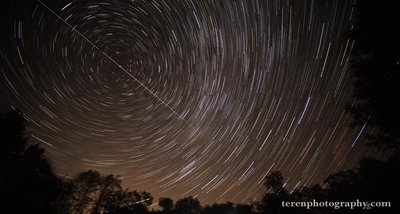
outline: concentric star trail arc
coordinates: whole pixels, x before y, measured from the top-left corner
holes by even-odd
[[[119,64],[107,54],[77,30],[63,19],[56,13],[41,1],[37,0],[37,1],[47,9],[58,18],[58,19],[62,21],[89,43],[111,61],[119,68],[132,78],[137,82],[154,97],[164,105],[182,120],[188,125],[192,128],[195,128],[189,123],[180,115],[167,104],[154,93],[140,81],[136,78],[130,73],[122,66]]]

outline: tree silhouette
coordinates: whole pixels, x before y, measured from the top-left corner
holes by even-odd
[[[140,203],[136,203],[128,206],[124,206],[118,209],[116,213],[119,214],[138,214],[144,214],[149,213],[149,212],[146,206]]]
[[[141,203],[147,206],[149,206],[153,203],[153,199],[154,199],[152,195],[149,192],[143,191],[141,193],[142,198],[142,202]]]
[[[289,194],[287,190],[284,187],[284,179],[280,171],[275,171],[266,176],[264,184],[267,190],[257,208],[261,213],[277,213],[281,214],[288,213],[298,213],[298,209],[290,207],[283,207],[281,202],[295,201],[295,198]]]
[[[72,180],[72,189],[71,194],[69,197],[68,206],[71,213],[82,213],[85,211],[87,211],[89,206],[93,206],[95,202],[94,196],[99,189],[99,185],[101,184],[101,175],[96,171],[90,170],[85,172],[80,173],[76,178]]]
[[[325,195],[332,200],[347,199],[362,199],[366,201],[391,201],[394,206],[391,210],[382,208],[371,212],[396,213],[399,209],[399,200],[394,196],[398,194],[397,182],[400,178],[398,170],[400,151],[400,105],[398,101],[400,89],[400,33],[395,27],[400,19],[400,14],[396,3],[389,1],[384,3],[370,0],[356,1],[356,21],[350,33],[350,38],[355,40],[354,47],[350,55],[351,69],[354,79],[354,96],[357,100],[354,104],[348,107],[354,117],[353,125],[363,126],[367,124],[378,130],[368,137],[371,145],[381,149],[390,148],[394,151],[390,157],[384,161],[369,157],[361,160],[359,166],[352,170],[344,171],[331,175],[325,180],[326,186],[324,190]]]
[[[176,204],[175,202],[174,212],[177,214],[200,214],[202,210],[202,208],[198,199],[191,196],[177,200]]]
[[[28,138],[25,134],[26,122],[22,114],[19,110],[15,110],[5,113],[0,113],[0,125],[1,145],[0,150],[1,158],[16,158],[20,157],[24,153]]]
[[[362,159],[357,167],[351,170],[341,171],[327,177],[324,181],[324,190],[319,185],[311,188],[304,187],[303,189],[294,192],[296,199],[306,201],[312,198],[331,201],[354,201],[358,199],[364,201],[387,201],[392,203],[392,208],[378,208],[369,210],[369,213],[399,213],[399,201],[396,196],[398,192],[397,183],[400,178],[398,167],[400,163],[400,105],[398,101],[400,89],[400,32],[395,28],[400,17],[395,2],[380,2],[370,0],[356,1],[356,16],[354,25],[348,38],[356,40],[350,55],[351,69],[354,79],[353,83],[355,102],[346,108],[352,113],[353,119],[352,126],[364,126],[368,125],[378,130],[368,137],[371,146],[382,149],[389,148],[394,152],[388,159],[383,161],[369,157]],[[327,212],[342,213],[359,213],[364,210],[356,209],[352,210],[346,209],[339,209],[334,211],[326,209],[320,209],[321,213]]]
[[[126,191],[117,191],[114,195],[114,208],[110,209],[108,209],[110,213],[116,213],[120,214],[127,213],[136,213],[134,214],[148,213],[148,206],[152,204],[153,198],[149,192],[143,191],[142,192],[132,191],[124,190]]]
[[[376,208],[370,211],[372,213],[399,213],[399,205],[400,200],[396,196],[398,193],[397,183],[400,178],[400,175],[398,171],[398,166],[400,162],[398,160],[382,161],[372,158],[363,158],[360,162],[359,166],[352,170],[338,172],[338,173],[331,175],[325,180],[326,186],[324,190],[327,199],[332,201],[343,200],[347,200],[354,201],[358,199],[362,201],[384,201],[391,202],[392,207],[388,208]],[[356,213],[360,212],[360,209],[356,209],[351,213]]]
[[[351,64],[351,70],[355,79],[353,84],[354,88],[354,97],[359,100],[349,107],[353,115],[354,121],[353,125],[363,125],[367,123],[379,129],[380,133],[374,136],[373,144],[380,147],[393,147],[397,150],[399,149],[400,123],[400,102],[398,102],[400,87],[400,31],[394,28],[398,23],[400,16],[395,1],[389,1],[384,3],[370,0],[357,1],[356,8],[356,21],[353,28],[350,33],[350,38],[356,40],[350,56]]]
[[[284,185],[283,181],[283,177],[280,171],[275,171],[273,172],[265,178],[264,186],[269,190],[274,193],[277,194],[281,192],[282,191],[286,191],[283,186]]]
[[[30,213],[35,212],[46,213],[50,213],[55,199],[59,189],[59,181],[53,173],[49,164],[44,157],[44,150],[38,145],[29,145],[27,136],[25,132],[26,122],[21,112],[17,110],[13,110],[6,113],[0,113],[0,171],[2,172],[0,176],[0,208],[8,213]]]
[[[94,214],[101,213],[148,213],[147,207],[152,203],[153,198],[149,192],[142,191],[142,192],[123,190],[121,186],[121,180],[113,175],[102,176],[99,172],[92,170],[87,171],[79,174],[72,180],[64,182],[63,194],[59,197],[57,208],[59,213],[90,213]]]
[[[211,206],[206,206],[203,210],[203,214],[230,214],[235,213],[235,208],[233,203],[229,202],[228,202],[224,204],[214,204]]]
[[[251,205],[247,204],[237,204],[236,207],[236,214],[252,214],[253,212],[253,207]]]
[[[163,213],[171,213],[173,206],[173,200],[169,198],[165,198],[163,197],[159,199],[159,205],[162,209],[163,207]]]
[[[94,214],[100,213],[100,211],[104,212],[104,211],[112,209],[114,205],[118,203],[117,199],[119,194],[122,192],[121,184],[121,180],[120,180],[112,175],[108,175],[100,179],[98,196],[93,209],[92,212]]]
[[[62,214],[66,214],[70,213],[70,198],[72,195],[73,188],[73,184],[71,180],[63,180],[61,183],[58,196],[54,204],[53,209],[54,213]]]
[[[310,201],[314,200],[319,201],[324,201],[326,200],[326,196],[324,190],[319,184],[316,184],[310,187],[305,186],[295,190],[291,195],[294,199],[295,197],[295,201]]]

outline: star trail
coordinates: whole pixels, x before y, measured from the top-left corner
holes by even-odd
[[[351,29],[354,13],[351,1],[280,1],[276,0],[232,1],[183,0],[179,1],[134,0],[74,1],[61,0],[57,1],[26,1],[10,6],[7,20],[2,20],[0,59],[2,110],[11,105],[22,110],[27,118],[32,142],[42,145],[58,176],[71,177],[84,170],[95,169],[103,173],[119,175],[125,188],[150,191],[155,197],[165,196],[175,199],[188,196],[197,196],[204,203],[231,201],[241,203],[260,199],[265,190],[262,184],[265,176],[273,170],[282,170],[288,189],[319,183],[329,174],[354,166],[362,156],[370,154],[381,155],[373,149],[365,147],[365,135],[374,131],[365,126],[350,129],[351,115],[343,108],[356,102],[352,97],[349,55],[355,41],[348,39],[345,34]]]

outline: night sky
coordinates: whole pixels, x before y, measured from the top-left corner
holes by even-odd
[[[260,199],[265,190],[262,184],[265,176],[273,170],[281,170],[287,182],[286,186],[290,191],[297,187],[319,183],[330,173],[355,166],[363,155],[383,155],[371,148],[365,147],[365,135],[373,131],[366,125],[350,129],[351,116],[344,108],[346,104],[353,104],[349,55],[355,42],[346,38],[354,17],[354,2],[337,0],[319,1],[247,0],[237,1],[191,0],[179,1],[115,0],[93,1],[26,1],[15,3],[2,3],[1,40],[0,53],[0,85],[1,111],[6,111],[9,106],[19,108],[27,117],[31,142],[42,146],[57,175],[71,177],[84,170],[95,169],[102,173],[120,175],[125,188],[150,191],[156,197],[165,196],[175,199],[191,195],[198,196],[202,203],[223,202],[247,202]]]

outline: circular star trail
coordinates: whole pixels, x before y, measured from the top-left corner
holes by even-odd
[[[355,165],[362,155],[377,153],[363,146],[367,128],[348,128],[352,118],[344,109],[345,105],[355,102],[351,97],[351,80],[349,72],[349,53],[354,43],[344,35],[351,27],[353,13],[351,2],[339,1],[135,1],[106,0],[100,2],[90,1],[33,1],[11,6],[13,13],[5,22],[9,29],[2,35],[1,50],[1,93],[4,101],[3,108],[12,105],[22,110],[28,119],[32,142],[41,144],[59,176],[72,176],[87,169],[96,169],[103,173],[120,175],[125,187],[148,191],[157,197],[166,196],[175,199],[191,195],[198,196],[203,203],[258,200],[264,191],[263,178],[272,170],[282,170],[289,189],[321,182],[329,174]]]

